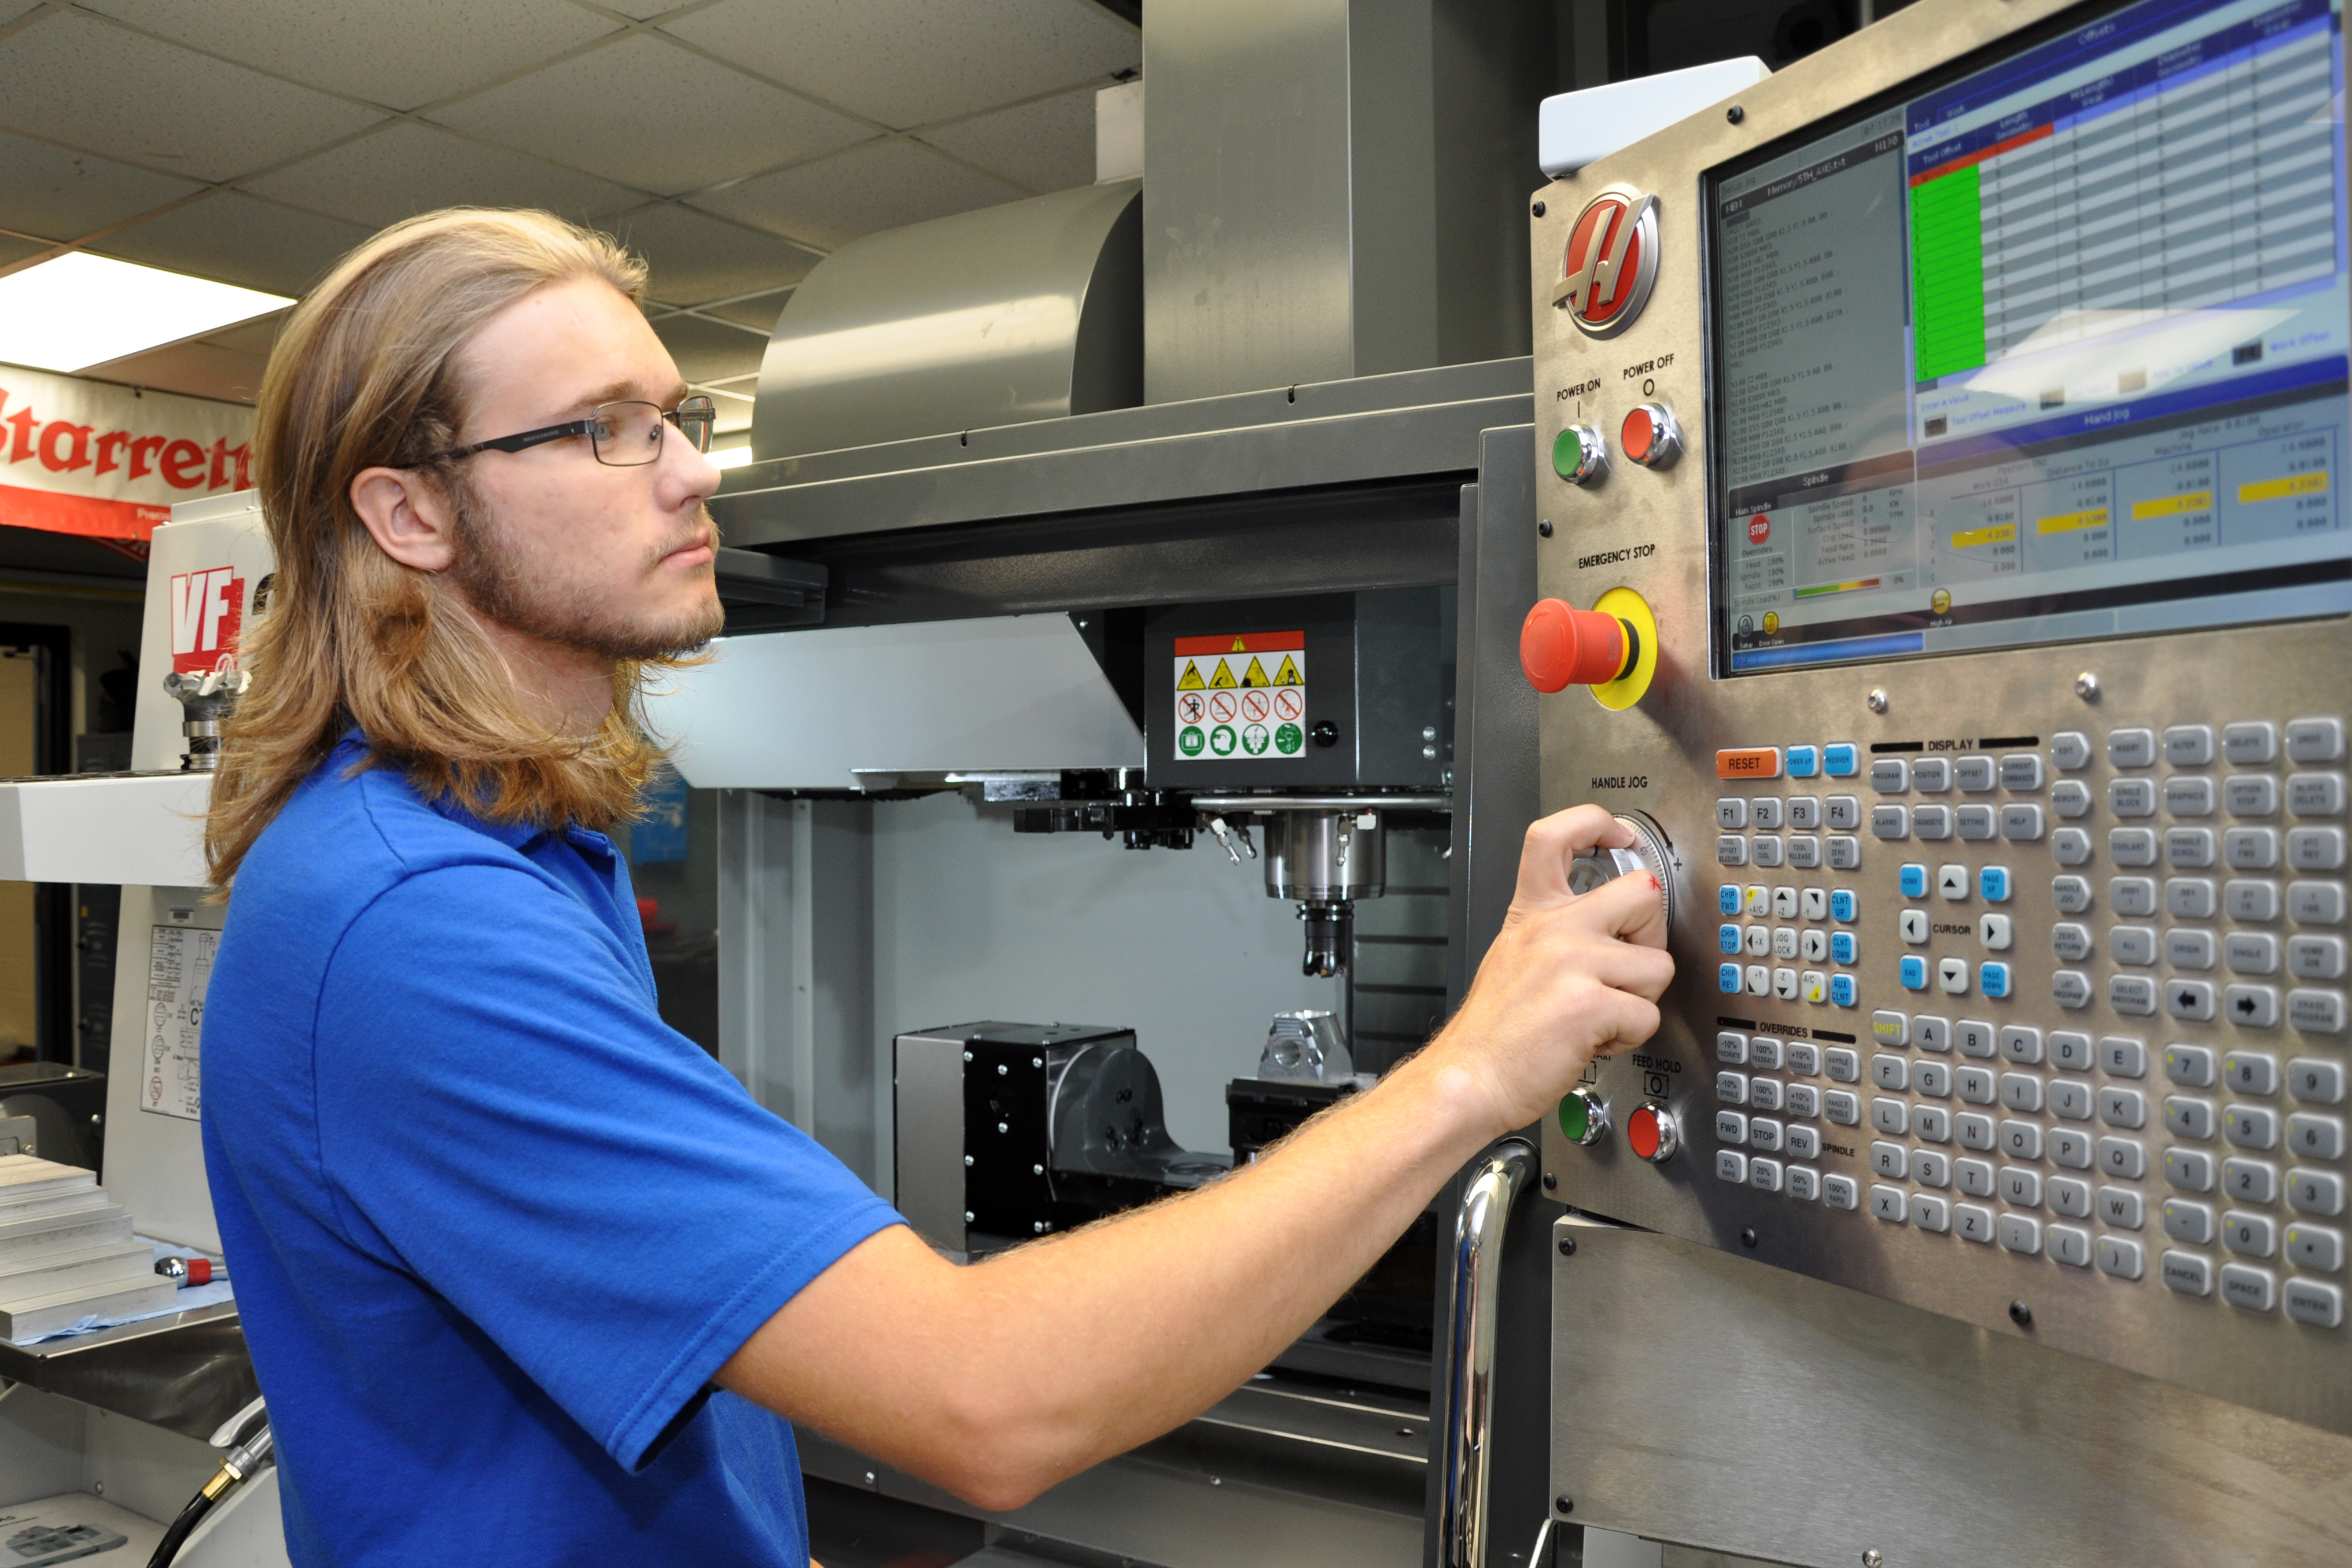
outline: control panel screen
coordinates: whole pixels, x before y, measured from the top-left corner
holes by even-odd
[[[2352,536],[2334,474],[2347,450],[2347,284],[2340,0],[2141,0],[1872,110],[1799,145],[1716,171],[1707,181],[1715,418],[1711,485],[1717,670],[1727,675],[2352,612]]]

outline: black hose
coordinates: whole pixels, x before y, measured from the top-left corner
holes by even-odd
[[[207,1514],[214,1504],[214,1497],[207,1491],[199,1491],[184,1508],[165,1532],[149,1561],[148,1568],[168,1568],[195,1527]]]

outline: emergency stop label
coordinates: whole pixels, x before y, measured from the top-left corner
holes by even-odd
[[[1173,666],[1176,751],[1185,759],[1284,760],[1298,757],[1306,741],[1307,658],[1304,631],[1276,631],[1175,638]]]
[[[200,1120],[201,1092],[200,1039],[205,995],[220,933],[214,930],[175,925],[152,927],[145,1074],[140,1101],[142,1110],[194,1121]]]

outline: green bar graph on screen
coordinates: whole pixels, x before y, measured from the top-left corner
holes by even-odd
[[[1971,164],[1925,181],[1911,190],[1913,288],[1917,379],[1923,382],[1982,366],[1986,358],[1979,178],[1977,165]]]

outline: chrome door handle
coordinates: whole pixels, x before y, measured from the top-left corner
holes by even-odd
[[[1453,1310],[1448,1324],[1449,1416],[1445,1435],[1442,1501],[1444,1568],[1484,1568],[1486,1555],[1496,1321],[1504,1234],[1515,1200],[1536,1164],[1536,1152],[1525,1141],[1506,1140],[1479,1164],[1465,1189],[1454,1233]]]

